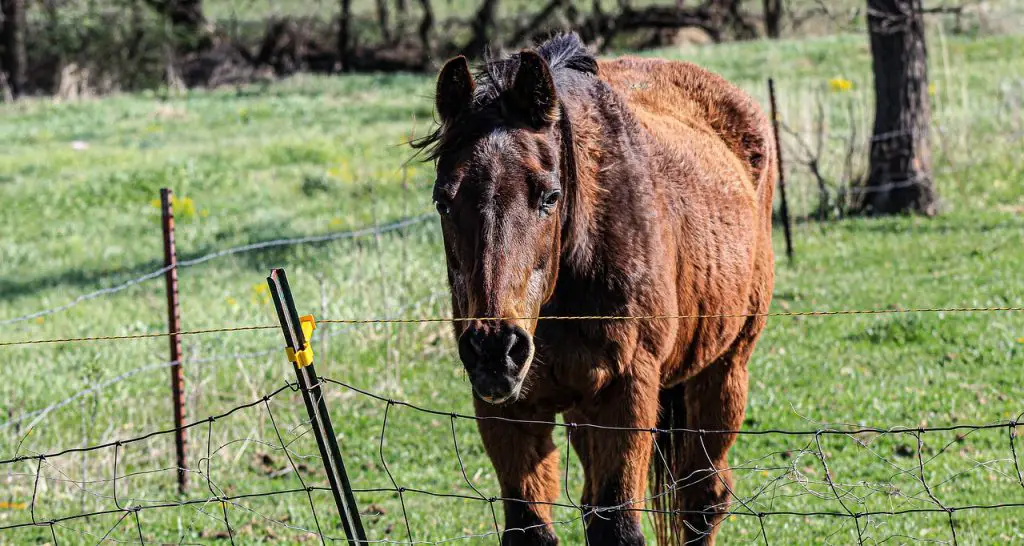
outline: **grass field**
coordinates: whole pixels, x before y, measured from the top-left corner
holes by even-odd
[[[157,270],[162,264],[157,190],[172,186],[178,197],[178,249],[182,260],[262,240],[349,230],[430,212],[430,166],[410,162],[405,140],[431,121],[430,78],[368,75],[343,78],[294,78],[261,90],[197,92],[171,98],[158,93],[63,104],[30,99],[0,111],[0,322],[66,303],[79,295]],[[1024,37],[1005,36],[971,39],[937,35],[931,40],[936,174],[945,212],[937,218],[852,219],[823,224],[798,222],[795,265],[779,259],[773,311],[1024,305],[1024,116]],[[934,426],[1002,422],[1024,413],[1024,314],[985,313],[773,318],[751,363],[751,391],[746,428],[812,430],[829,426]],[[0,465],[0,528],[33,520],[44,521],[78,513],[113,509],[115,513],[59,523],[52,528],[59,544],[94,544],[102,540],[148,543],[227,544],[223,513],[227,513],[237,544],[315,543],[315,525],[305,493],[235,499],[222,509],[217,502],[139,511],[139,524],[115,508],[175,500],[172,439],[167,434],[130,445],[46,458],[37,486],[35,461]],[[379,235],[236,254],[180,270],[185,329],[275,324],[264,279],[270,267],[286,266],[300,310],[324,318],[447,316],[443,257],[434,219]],[[410,491],[358,493],[371,540],[408,541],[402,502],[415,541],[439,541],[494,531],[490,507],[484,501],[433,497],[414,490],[477,496],[469,481],[487,497],[499,493],[473,423],[383,403],[332,383],[325,389],[353,483],[358,489],[392,489],[393,480]],[[0,347],[0,459],[97,444],[167,428],[171,423],[164,339]],[[862,36],[658,51],[718,70],[767,104],[764,77],[776,77],[784,123],[806,135],[820,99],[827,119],[825,171],[834,177],[842,169],[843,137],[853,125],[863,141],[871,124],[870,56]],[[319,373],[358,388],[446,412],[471,413],[470,392],[445,324],[325,326],[316,331]],[[324,485],[298,394],[287,390],[266,402],[190,429],[190,500],[301,488],[277,437],[275,422],[306,483]],[[256,400],[294,379],[276,329],[185,336],[188,416],[196,421]],[[731,455],[739,495],[757,512],[846,512],[825,481],[812,436],[743,435]],[[820,437],[832,478],[852,512],[911,510],[933,506],[918,479],[917,439],[911,434]],[[1010,428],[923,434],[924,469],[932,493],[946,506],[1024,503],[1024,490],[1012,457]],[[156,279],[57,313],[1,326],[0,341],[156,332],[167,328],[162,280]],[[951,541],[948,514],[908,514],[859,519],[866,544]],[[857,543],[852,519],[778,515],[763,519],[770,544]],[[1024,543],[1019,508],[956,511],[953,518],[959,544]],[[799,149],[791,138],[786,145],[793,209],[807,215],[816,203],[813,182],[797,164]],[[758,518],[735,516],[723,525],[721,544],[764,543]],[[51,527],[0,530],[0,544],[52,544]],[[329,494],[317,489],[312,496],[324,533],[343,536]],[[583,544],[577,511],[556,509],[563,544]],[[582,481],[577,461],[569,458],[566,487],[576,501]],[[94,388],[44,415],[30,413]],[[829,79],[849,80],[851,89],[832,91]],[[486,535],[456,543],[496,544]],[[1016,441],[1017,458],[1024,459],[1024,442]]]

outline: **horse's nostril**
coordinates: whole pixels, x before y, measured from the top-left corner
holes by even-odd
[[[458,341],[458,349],[460,358],[467,370],[471,371],[476,368],[484,356],[483,337],[480,331],[476,329],[467,329],[460,337]]]
[[[510,330],[505,336],[505,345],[504,349],[506,355],[511,354],[514,347],[519,341],[519,334],[514,330]]]
[[[473,331],[475,332],[470,333],[469,341],[470,345],[474,352],[478,355],[482,355],[483,353],[482,337],[478,331]]]
[[[509,337],[510,342],[506,350],[506,355],[510,357],[515,364],[520,366],[524,365],[531,355],[532,351],[532,341],[529,334],[521,328],[515,326]]]

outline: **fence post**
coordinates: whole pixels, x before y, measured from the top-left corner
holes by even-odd
[[[188,478],[186,470],[186,431],[184,427],[185,411],[183,380],[181,365],[182,351],[181,337],[178,333],[181,329],[181,320],[178,294],[177,261],[175,244],[172,190],[163,187],[160,191],[161,200],[165,277],[168,312],[169,337],[171,386],[175,435],[177,478],[180,494],[186,491]]]
[[[779,115],[777,109],[775,90],[773,78],[769,78],[768,83],[770,99],[772,123],[775,141],[778,165],[780,200],[780,213],[782,217],[786,247],[786,251],[789,262],[792,263],[794,259],[794,254],[792,242],[790,220],[786,195],[785,180],[782,151],[779,127]]]
[[[310,421],[348,541],[350,545],[367,544],[367,540],[328,411],[317,374],[313,365],[313,350],[310,337],[315,327],[314,318],[310,315],[300,317],[297,313],[284,269],[273,269],[267,279],[286,343],[286,354],[294,366],[298,382]]]

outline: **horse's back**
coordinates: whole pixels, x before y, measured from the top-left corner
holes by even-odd
[[[627,56],[600,62],[599,77],[624,98],[631,111],[652,136],[667,149],[689,154],[707,166],[736,170],[762,200],[767,189],[770,198],[774,149],[768,122],[761,110],[749,96],[723,78],[692,63]]]

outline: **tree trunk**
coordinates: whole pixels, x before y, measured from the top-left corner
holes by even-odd
[[[193,50],[200,49],[208,45],[208,37],[204,31],[205,21],[202,8],[202,0],[146,0],[147,4],[155,11],[168,20],[175,35],[176,49]]]
[[[526,25],[517,30],[509,41],[511,45],[518,45],[523,44],[527,37],[539,31],[544,23],[559,10],[564,10],[570,0],[550,0]]]
[[[395,31],[395,35],[400,37],[405,34],[408,21],[408,5],[406,0],[396,0],[395,5],[395,23],[394,27]]]
[[[376,0],[376,5],[379,25],[383,41],[388,44],[393,43],[393,39],[389,21],[389,15],[388,0]]]
[[[25,0],[0,0],[0,70],[2,83],[6,89],[0,89],[5,95],[9,94],[11,98],[16,98],[24,93],[27,80],[27,59],[25,43]]]
[[[472,24],[473,35],[470,41],[463,49],[463,54],[471,58],[476,58],[481,56],[490,44],[490,32],[493,26],[496,15],[498,0],[483,0],[482,4],[474,18]]]
[[[781,25],[783,10],[783,0],[763,0],[764,21],[766,34],[769,38],[778,39],[781,34]]]
[[[732,29],[736,39],[741,40],[749,40],[756,39],[758,35],[757,29],[747,18],[741,9],[742,0],[718,0],[712,3],[720,3],[726,14],[726,22]]]
[[[420,0],[423,11],[423,15],[418,29],[419,33],[419,37],[422,45],[422,63],[424,69],[429,69],[431,60],[431,55],[433,50],[431,36],[434,24],[434,17],[431,2],[430,0]]]
[[[932,215],[936,212],[937,198],[932,177],[929,143],[929,128],[930,110],[928,96],[927,58],[921,0],[868,0],[868,24],[873,62],[876,109],[870,153],[869,177],[861,205],[862,212],[877,214],[913,212]]]
[[[341,10],[339,22],[338,49],[338,53],[342,72],[352,72],[352,49],[350,33],[351,9],[351,0],[341,0]]]

